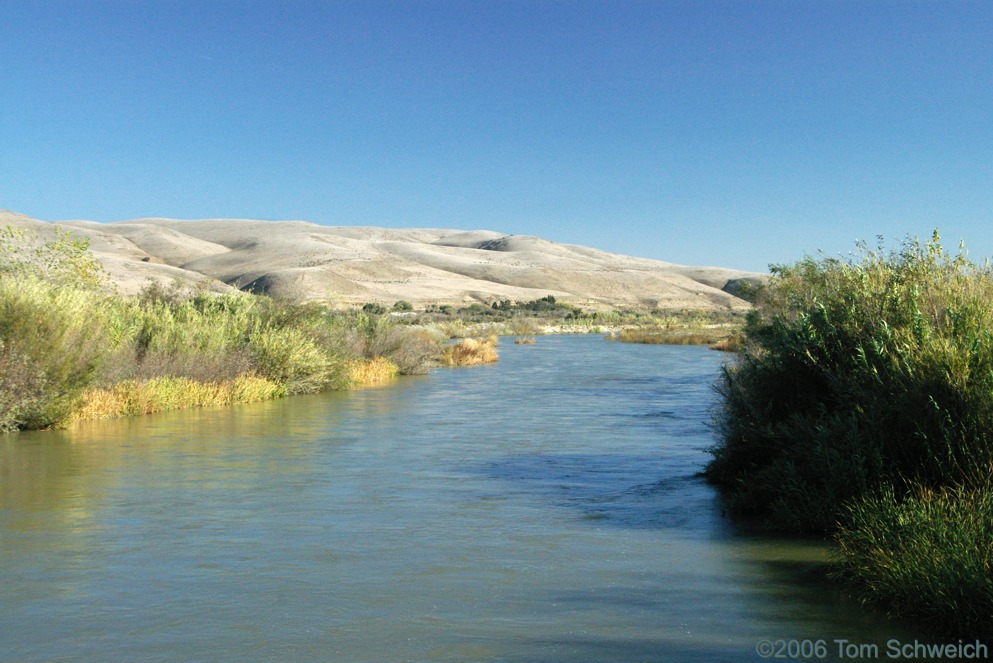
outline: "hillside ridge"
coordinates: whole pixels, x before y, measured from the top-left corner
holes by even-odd
[[[741,282],[762,280],[764,275],[726,268],[688,266],[612,253],[584,246],[561,243],[530,235],[508,235],[489,230],[324,226],[304,221],[270,221],[247,219],[213,219],[187,220],[144,218],[108,223],[81,220],[41,221],[19,213],[0,210],[0,226],[11,225],[27,229],[44,239],[54,238],[55,228],[65,228],[90,240],[90,245],[123,295],[136,293],[151,280],[195,282],[207,277],[216,281],[216,289],[234,288],[264,292],[279,296],[328,299],[337,304],[392,303],[403,299],[416,305],[486,303],[504,299],[526,301],[550,295],[566,302],[590,308],[743,309],[749,305],[733,294]]]

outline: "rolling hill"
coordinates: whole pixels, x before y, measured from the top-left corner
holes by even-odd
[[[74,220],[50,222],[0,210],[0,224],[25,228],[47,240],[60,226],[89,239],[91,247],[123,294],[135,293],[151,280],[193,282],[208,277],[217,289],[236,288],[284,296],[328,299],[339,304],[386,303],[405,300],[417,305],[484,303],[506,299],[527,301],[551,294],[563,301],[590,308],[743,309],[749,305],[733,294],[740,282],[763,280],[763,275],[716,267],[693,267],[616,254],[582,246],[558,243],[534,236],[508,235],[486,230],[410,229],[323,226],[307,222],[230,219],[184,220],[149,218],[113,223]]]

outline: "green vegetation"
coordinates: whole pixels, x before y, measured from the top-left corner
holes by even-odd
[[[249,401],[375,382],[398,373],[423,373],[440,352],[440,338],[398,325],[389,318],[358,313],[333,313],[321,305],[283,302],[244,293],[216,295],[203,288],[189,290],[152,283],[135,299],[105,293],[104,276],[85,241],[60,232],[48,243],[9,228],[0,233],[0,431],[61,426],[81,416],[108,417],[202,405]]]
[[[422,314],[421,319],[437,322],[449,318],[456,318],[469,323],[502,323],[521,318],[548,321],[568,321],[573,322],[597,320],[603,314],[598,312],[589,313],[572,304],[557,301],[552,294],[538,299],[529,301],[512,301],[508,299],[496,301],[486,304],[479,302],[457,308],[450,305],[430,306]]]
[[[511,302],[511,300],[504,300],[492,303],[491,308],[495,311],[511,312],[554,313],[560,313],[567,317],[571,315],[575,316],[582,311],[579,308],[572,305],[557,302],[556,298],[550,294],[542,298],[526,302]]]
[[[0,278],[0,431],[22,428],[41,428],[62,423],[70,417],[84,389],[91,384],[108,353],[107,345],[109,326],[101,298],[96,292],[59,286],[42,281],[31,274],[18,279]]]
[[[861,255],[848,261],[810,258],[773,270],[773,278],[757,297],[757,310],[747,319],[745,347],[737,362],[725,369],[719,388],[724,400],[716,422],[720,438],[705,474],[722,489],[733,512],[785,531],[836,533],[843,556],[838,575],[858,582],[863,598],[934,620],[948,630],[971,635],[990,626],[993,519],[990,492],[993,451],[993,270],[943,251],[936,234],[929,243],[908,242],[898,251],[887,255],[861,247]]]
[[[993,613],[993,491],[986,489],[949,488],[938,491],[923,489],[899,499],[887,488],[876,497],[858,499],[847,509],[846,522],[837,533],[840,551],[836,578],[849,582],[864,602],[934,622],[941,629],[963,637],[990,635],[990,620]]]

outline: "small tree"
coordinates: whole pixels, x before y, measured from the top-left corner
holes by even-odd
[[[380,304],[371,302],[366,304],[362,307],[362,311],[368,314],[375,315],[380,315],[386,312],[385,307]]]

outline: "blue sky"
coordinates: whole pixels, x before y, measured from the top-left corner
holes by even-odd
[[[993,2],[773,1],[406,1],[402,2],[210,1],[6,0],[0,4],[0,207],[44,219],[121,220],[143,216],[301,219],[329,225],[478,228],[540,237],[675,262],[759,270],[812,253],[846,255],[858,239],[895,245],[902,236],[928,236],[935,227],[952,247],[963,239],[973,258],[993,257]]]

